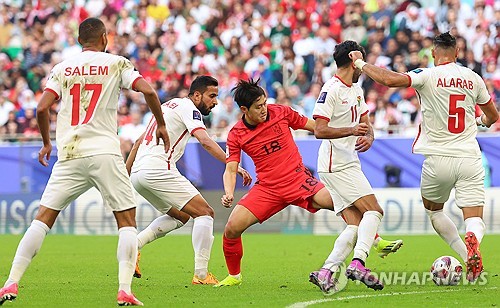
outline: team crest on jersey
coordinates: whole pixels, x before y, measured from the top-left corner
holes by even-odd
[[[417,74],[422,72],[423,70],[419,68],[413,70],[410,72],[416,73]]]
[[[321,104],[325,103],[327,94],[327,92],[322,92],[319,96],[318,101],[317,99],[317,103],[321,103]]]
[[[273,126],[272,129],[276,135],[278,135],[282,134],[282,131],[280,126],[278,125],[280,124],[277,124]]]
[[[361,100],[361,96],[357,96],[357,105],[360,106]]]
[[[199,111],[195,110],[193,110],[193,119],[196,120],[200,120],[201,122],[202,116],[201,118],[201,113]]]

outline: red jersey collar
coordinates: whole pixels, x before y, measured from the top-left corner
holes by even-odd
[[[455,62],[447,61],[449,62],[445,62],[437,65],[438,66],[444,65],[452,63],[453,63]]]
[[[335,77],[341,81],[345,86],[350,87],[353,85],[350,85],[343,81],[339,76],[335,74]]]

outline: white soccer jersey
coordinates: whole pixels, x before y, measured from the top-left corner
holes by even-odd
[[[471,70],[453,63],[448,63],[431,68],[417,69],[407,73],[411,80],[411,87],[415,88],[420,100],[423,117],[420,129],[413,146],[413,152],[425,155],[437,155],[457,157],[475,157],[480,156],[480,150],[476,139],[477,127],[475,120],[475,104],[487,104],[491,99],[484,82],[481,77]]]
[[[359,123],[361,116],[368,114],[368,108],[365,102],[362,88],[356,84],[350,86],[344,83],[338,76],[334,76],[323,85],[320,95],[316,102],[313,112],[313,119],[322,118],[329,121],[328,126],[334,128],[349,127],[353,127]],[[351,164],[360,164],[357,152],[355,146],[357,136],[351,136],[342,138],[323,140],[320,147],[318,157],[318,172],[332,172],[344,169]]]
[[[117,135],[117,111],[120,88],[133,88],[133,83],[141,77],[129,60],[123,57],[102,52],[84,51],[80,55],[64,61],[54,66],[46,85],[45,91],[52,91],[58,98],[61,98],[60,109],[57,117],[56,138],[59,161],[101,154],[112,154],[121,155],[119,139]]]
[[[154,117],[151,120],[146,129],[146,133],[137,153],[135,161],[131,172],[135,172],[142,169],[157,169],[166,163],[167,169],[176,169],[175,163],[182,157],[187,143],[192,134],[198,129],[206,129],[200,112],[189,98],[175,98],[163,104],[162,105],[162,110],[168,132],[171,145],[169,150],[166,154],[162,140],[158,146],[156,143],[156,134],[157,123]]]

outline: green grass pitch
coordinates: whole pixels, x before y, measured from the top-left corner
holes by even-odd
[[[305,235],[255,234],[243,235],[244,253],[242,270],[244,283],[239,287],[215,288],[208,286],[191,286],[193,267],[193,255],[190,236],[178,235],[165,237],[143,248],[141,264],[143,278],[133,280],[133,292],[148,307],[285,307],[297,304],[293,307],[305,307],[296,303],[308,302],[311,307],[329,306],[420,307],[424,306],[441,307],[477,307],[496,306],[500,304],[500,244],[500,235],[488,235],[484,238],[482,246],[485,268],[488,273],[486,285],[462,285],[451,287],[437,287],[431,281],[422,285],[401,283],[388,285],[381,291],[374,291],[351,281],[343,291],[326,298],[317,287],[308,282],[308,273],[321,266],[332,247],[335,237]],[[72,236],[48,235],[42,248],[21,281],[18,299],[12,303],[7,301],[3,307],[111,307],[116,306],[117,276],[116,246],[118,237],[108,236]],[[451,249],[436,235],[426,236],[403,236],[404,244],[400,251],[383,259],[379,258],[373,250],[367,265],[375,272],[387,271],[400,272],[427,272],[435,258],[442,255],[454,255]],[[0,282],[5,282],[20,236],[0,235]],[[221,245],[221,234],[216,234],[210,265],[210,269],[220,280],[226,276],[226,271]]]

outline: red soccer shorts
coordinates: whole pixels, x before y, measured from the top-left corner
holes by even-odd
[[[280,189],[271,186],[263,185],[256,183],[242,199],[238,203],[246,208],[256,216],[260,223],[262,223],[291,204],[305,209],[313,213],[319,211],[312,206],[312,197],[325,186],[306,169],[303,167],[297,169],[297,173],[291,181],[285,185],[281,185]]]

